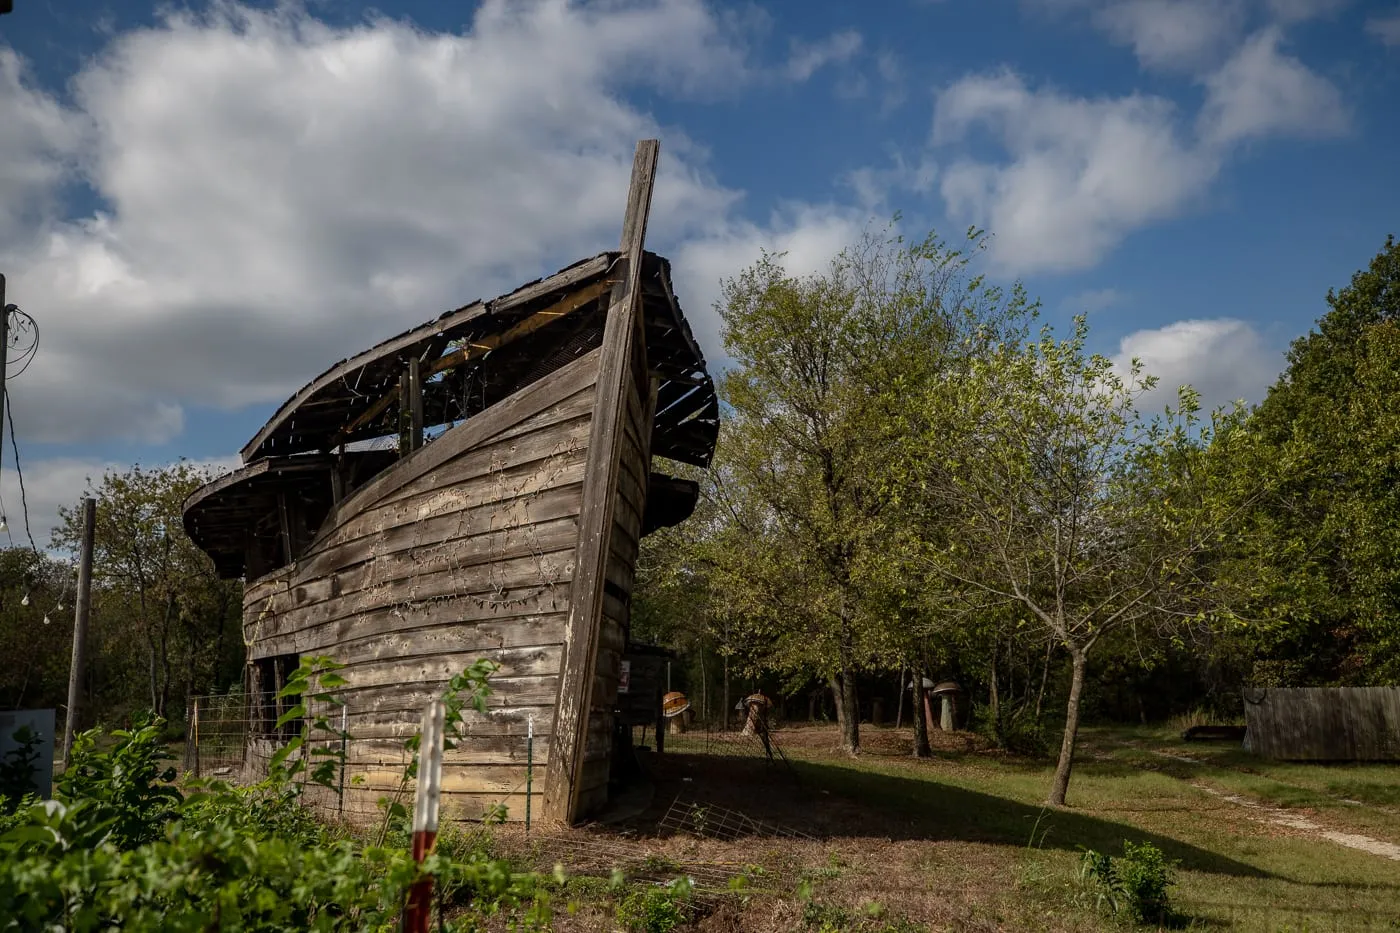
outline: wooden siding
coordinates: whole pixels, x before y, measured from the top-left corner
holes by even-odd
[[[369,812],[377,798],[396,789],[406,759],[401,742],[417,730],[423,707],[453,676],[481,657],[498,663],[485,713],[465,712],[468,739],[444,755],[444,815],[477,819],[491,803],[507,803],[511,819],[524,818],[526,729],[534,719],[535,809],[540,810],[564,650],[569,585],[573,577],[583,479],[600,357],[595,350],[413,452],[342,502],[296,563],[248,584],[244,595],[244,628],[250,660],[285,655],[327,655],[347,666],[341,673],[350,684],[337,692],[348,709],[347,817]],[[249,747],[249,766],[263,770],[274,745],[256,740]],[[319,807],[337,806],[335,795],[311,797]]]
[[[1400,761],[1400,687],[1360,687],[1356,688],[1279,688],[1249,691],[1244,693],[1247,728],[1246,743],[1251,751],[1263,757],[1284,760],[1347,761]]]

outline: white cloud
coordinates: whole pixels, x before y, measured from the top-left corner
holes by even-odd
[[[1093,98],[1073,96],[1047,87],[1032,89],[1012,71],[964,77],[939,93],[933,124],[932,143],[953,153],[940,165],[940,190],[951,220],[982,225],[993,234],[992,258],[1005,274],[1076,270],[1094,266],[1133,230],[1180,214],[1206,194],[1221,168],[1243,142],[1281,136],[1327,137],[1348,132],[1349,109],[1336,86],[1280,50],[1281,30],[1271,25],[1250,37],[1203,80],[1207,97],[1195,120],[1195,133],[1186,131],[1173,103],[1162,97],[1139,94]],[[980,133],[989,136],[1005,154],[1000,159],[959,155],[957,147]]]
[[[936,145],[960,142],[975,129],[988,131],[1007,153],[1008,161],[997,163],[961,158],[944,167],[940,190],[954,221],[979,224],[993,233],[992,258],[1004,271],[1018,273],[1080,269],[1092,266],[1130,230],[1177,213],[1215,177],[1219,160],[1179,138],[1175,108],[1165,99],[1141,95],[1096,99],[1075,98],[1050,89],[1030,90],[1018,75],[1007,73],[963,78],[939,94],[932,135]]]
[[[53,531],[59,524],[59,508],[74,508],[91,485],[99,485],[105,472],[126,472],[132,465],[109,460],[74,457],[60,457],[21,463],[23,470],[23,493],[13,459],[8,450],[0,479],[0,500],[8,526],[8,533],[0,533],[0,542],[27,547],[31,536],[35,545],[43,551],[49,548]],[[242,463],[237,455],[190,461],[196,468],[209,468],[221,473],[235,468]],[[25,523],[26,505],[29,521],[27,529]]]
[[[10,297],[41,321],[44,343],[29,372],[13,384],[16,414],[27,441],[92,442],[115,437],[150,442],[179,435],[188,405],[240,406],[276,402],[335,360],[452,307],[497,293],[591,252],[615,247],[635,140],[660,135],[664,146],[649,242],[668,251],[692,237],[710,244],[770,236],[729,219],[740,195],[709,177],[703,150],[623,100],[623,91],[638,84],[671,96],[725,93],[751,77],[737,22],[715,17],[701,0],[628,0],[587,7],[559,0],[489,0],[462,35],[430,34],[387,18],[339,29],[291,8],[266,13],[223,3],[206,15],[173,14],[154,27],[120,35],[75,79],[72,108],[22,86],[14,56],[0,49],[0,191],[0,228],[23,205],[22,236],[0,238],[0,261],[11,270]],[[77,219],[54,216],[54,195],[64,180],[88,183],[104,204],[101,212]],[[821,216],[808,221],[819,239],[829,230]],[[801,228],[784,226],[771,237],[801,237]]]
[[[1270,346],[1249,322],[1228,318],[1183,320],[1160,328],[1138,331],[1123,338],[1112,362],[1120,373],[1125,375],[1133,358],[1141,360],[1145,374],[1159,377],[1158,385],[1140,400],[1139,409],[1148,414],[1159,412],[1168,405],[1175,407],[1179,386],[1190,385],[1200,392],[1203,412],[1229,405],[1237,399],[1259,402],[1283,366],[1284,360],[1281,350]]]
[[[1349,110],[1338,89],[1330,82],[1308,69],[1302,62],[1279,51],[1283,35],[1278,27],[1267,27],[1248,39],[1221,69],[1206,79],[1207,98],[1197,121],[1202,138],[1215,145],[1226,145],[1253,138],[1281,135],[1323,137],[1344,134],[1350,126]]]
[[[64,109],[48,96],[27,86],[23,79],[23,62],[11,49],[0,46],[0,154],[0,237],[0,243],[11,241],[52,210],[57,187],[71,167],[82,137],[83,123],[79,116]]]
[[[1390,47],[1400,47],[1400,8],[1388,14],[1377,14],[1367,19],[1366,29],[1369,34],[1384,45]]]
[[[869,218],[865,213],[830,206],[791,205],[777,211],[765,226],[736,220],[709,235],[687,241],[676,254],[674,271],[678,298],[689,310],[687,316],[704,346],[712,369],[723,360],[719,319],[712,306],[720,299],[720,280],[734,276],[758,259],[762,251],[787,253],[783,265],[791,275],[801,276],[825,268],[833,256],[856,241]]]
[[[1176,70],[1191,70],[1212,62],[1222,50],[1232,43],[1243,23],[1246,10],[1243,0],[1124,0],[1104,7],[1094,13],[1094,21],[1113,41],[1130,46],[1145,67]]]
[[[786,69],[787,76],[796,81],[804,81],[810,78],[815,72],[828,65],[848,61],[861,49],[863,42],[862,36],[854,30],[844,30],[833,34],[825,39],[814,43],[807,43],[797,39],[791,40],[791,50]]]

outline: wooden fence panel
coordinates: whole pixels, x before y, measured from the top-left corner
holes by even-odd
[[[1400,761],[1400,687],[1358,687],[1354,688],[1275,688],[1244,691],[1247,730],[1246,746],[1262,757],[1285,760],[1342,761]]]

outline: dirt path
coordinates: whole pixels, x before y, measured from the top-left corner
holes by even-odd
[[[1390,859],[1400,861],[1400,846],[1364,835],[1331,830],[1314,821],[1287,810],[1272,808],[1240,796],[1224,792],[1198,781],[1190,781],[1191,785],[1228,802],[1247,808],[1259,815],[1249,817],[1258,821],[1287,827],[1305,832],[1315,837],[1325,839],[1340,845]]]
[[[1384,858],[1400,861],[1400,845],[1373,838],[1362,834],[1343,832],[1330,829],[1312,820],[1285,809],[1270,807],[1242,796],[1225,792],[1210,786],[1199,780],[1187,780],[1191,785],[1218,798],[1252,811],[1251,819],[1297,830],[1318,838]],[[1118,742],[1119,745],[1148,751],[1152,755],[1200,767],[1212,767],[1208,762],[1127,742]],[[1360,805],[1357,801],[1344,801]]]

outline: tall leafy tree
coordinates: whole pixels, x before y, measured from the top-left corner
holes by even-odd
[[[1029,314],[1032,307],[1018,288],[1006,295],[969,271],[982,237],[973,231],[963,249],[952,249],[934,235],[916,243],[871,234],[833,259],[823,272],[803,277],[789,275],[780,256],[769,255],[725,284],[720,309],[725,347],[736,364],[720,382],[729,420],[716,470],[733,519],[713,554],[729,581],[725,592],[750,594],[736,608],[781,671],[819,673],[835,691],[843,747],[852,754],[859,750],[858,672],[898,657],[902,646],[892,635],[890,588],[875,583],[893,570],[877,556],[888,547],[890,513],[902,493],[902,483],[890,474],[892,448],[922,413],[907,407],[921,385],[949,374],[985,336]]]
[[[216,687],[237,676],[242,646],[237,629],[241,606],[239,583],[219,580],[210,559],[185,535],[182,520],[183,501],[213,475],[184,461],[166,468],[147,470],[138,465],[123,473],[109,472],[87,492],[97,499],[93,570],[95,597],[94,626],[111,635],[118,627],[127,640],[128,653],[135,644],[144,648],[147,689],[145,700],[159,715],[166,715],[173,696]],[[81,530],[81,510],[76,507],[60,509],[60,523],[52,539],[55,548],[77,552]]]
[[[1345,288],[1327,293],[1328,312],[1289,350],[1287,366],[1249,423],[1260,450],[1257,462],[1277,474],[1278,484],[1253,513],[1251,535],[1241,543],[1241,574],[1253,574],[1263,591],[1257,610],[1275,622],[1249,642],[1256,659],[1250,676],[1261,685],[1400,682],[1400,566],[1393,556],[1400,551],[1395,453],[1400,436],[1396,412],[1400,410],[1400,244],[1391,236],[1366,269],[1357,272]]]
[[[1183,391],[1181,409],[1149,422],[1139,414],[1135,402],[1154,382],[1135,360],[1129,372],[1121,375],[1107,358],[1086,353],[1087,325],[1080,317],[1068,339],[1056,339],[1047,329],[1030,344],[1005,343],[977,359],[967,377],[937,385],[928,397],[939,429],[926,437],[924,478],[929,507],[955,520],[958,533],[946,541],[929,540],[927,565],[954,584],[1016,608],[1019,616],[1064,648],[1072,670],[1059,758],[1048,801],[1063,806],[1071,773],[1087,665],[1095,647],[1116,630],[1168,627],[1203,618],[1218,597],[1208,565],[1230,523],[1242,512],[1211,475],[1205,451],[1213,429],[1198,424],[1194,394]]]

